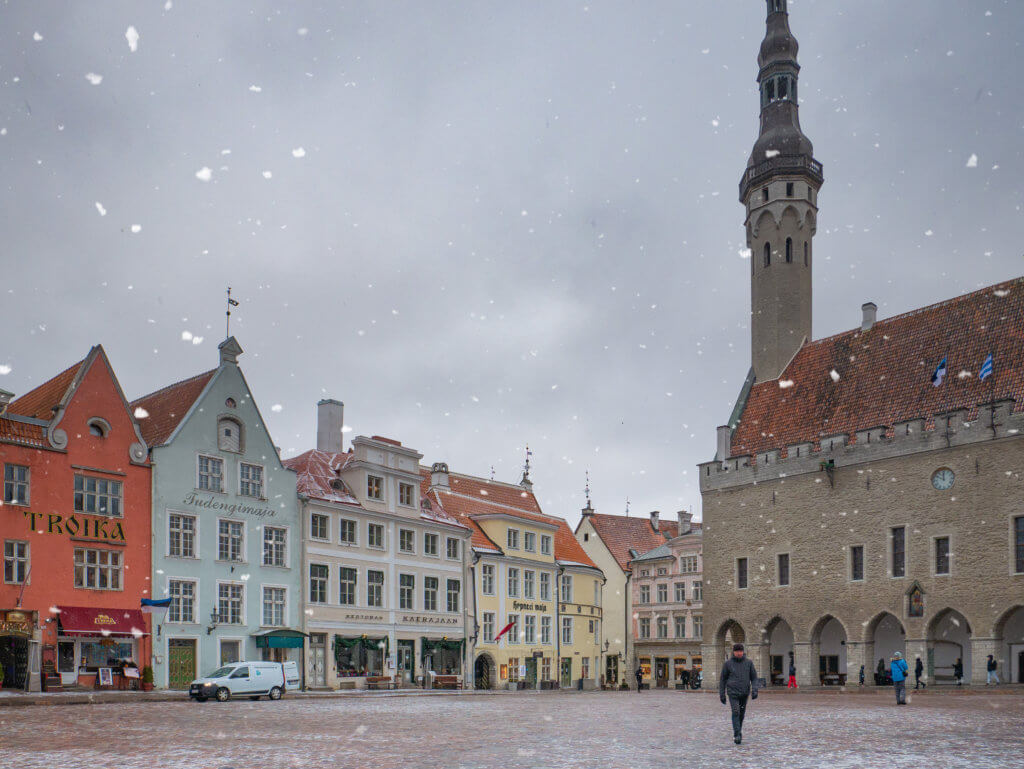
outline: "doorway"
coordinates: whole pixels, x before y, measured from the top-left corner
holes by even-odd
[[[415,640],[398,640],[397,645],[397,659],[398,673],[402,683],[411,683],[415,673],[414,667],[415,653]]]
[[[667,658],[655,658],[655,686],[658,688],[667,688],[668,684],[669,666],[669,662]]]
[[[562,688],[571,688],[572,684],[572,657],[565,657],[561,659],[560,673],[561,671],[560,684]]]
[[[619,664],[619,658],[617,654],[606,657],[606,673],[605,675],[606,685],[614,687],[618,685],[619,671],[618,662]]]
[[[0,670],[4,673],[3,686],[12,690],[28,688],[29,666],[29,638],[13,635],[0,636]]]
[[[526,668],[525,683],[527,689],[535,689],[537,685],[538,659],[534,657],[529,657],[525,659]]]
[[[326,634],[310,634],[310,667],[311,685],[315,688],[326,688]]]
[[[476,689],[485,690],[493,688],[494,679],[494,664],[492,658],[486,654],[481,654],[476,659],[474,666],[474,680]]]
[[[57,667],[61,680],[62,686],[69,686],[74,685],[77,681],[77,673],[74,641],[58,641],[58,652]]]
[[[168,688],[175,689],[187,689],[192,680],[197,679],[196,662],[196,639],[187,639],[173,638],[168,640]]]

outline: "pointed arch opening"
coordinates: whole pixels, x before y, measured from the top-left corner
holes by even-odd
[[[791,626],[785,619],[776,615],[767,624],[765,628],[765,642],[764,646],[766,659],[761,660],[761,668],[768,673],[762,673],[771,685],[786,685],[790,664],[794,662],[794,634]]]
[[[872,676],[876,686],[886,686],[892,684],[889,674],[890,662],[894,653],[898,651],[905,656],[906,652],[906,631],[901,621],[893,613],[885,611],[874,616],[865,627],[864,647],[865,651],[865,667],[873,666]],[[866,681],[869,675],[866,669]],[[913,661],[907,661],[912,666]]]
[[[848,636],[844,624],[833,615],[824,615],[815,624],[810,634],[812,660],[817,659],[819,680],[822,685],[845,685],[847,678],[847,661],[846,644]]]
[[[1024,605],[1017,605],[1006,611],[994,625],[992,635],[997,641],[996,651],[997,673],[1001,681],[1005,681],[1024,684]]]
[[[793,243],[792,238],[787,238],[785,244],[785,259],[786,263],[792,263],[793,259]]]
[[[966,617],[960,612],[952,608],[947,607],[938,612],[928,624],[926,632],[927,653],[928,659],[926,665],[929,677],[937,684],[957,685],[964,679],[970,681],[972,668],[971,649],[972,629]]]
[[[765,242],[763,249],[763,267],[767,269],[770,265],[771,259],[771,247],[770,242]]]

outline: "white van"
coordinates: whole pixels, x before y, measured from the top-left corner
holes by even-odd
[[[281,663],[269,662],[237,662],[223,666],[204,677],[197,679],[190,684],[189,691],[190,698],[202,703],[213,697],[222,703],[235,696],[247,696],[254,701],[261,696],[267,696],[272,700],[280,699],[285,688],[285,673]]]
[[[285,680],[285,691],[298,691],[301,687],[301,681],[299,675],[298,667],[296,661],[284,661],[282,664]]]

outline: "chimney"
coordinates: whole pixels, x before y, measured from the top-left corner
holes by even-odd
[[[678,535],[681,536],[690,533],[691,527],[692,513],[683,510],[677,512],[678,520]]]
[[[727,425],[717,427],[717,448],[716,459],[720,461],[725,461],[731,456],[731,438],[732,428]]]
[[[1,389],[0,390],[0,415],[5,412],[8,405],[14,397],[14,393]]]
[[[652,529],[656,532],[660,532],[659,523],[659,518],[660,514],[659,511],[652,511],[650,514],[650,522]]]
[[[866,332],[872,328],[876,320],[877,312],[877,306],[872,302],[867,302],[862,305],[862,321],[861,328],[862,332]]]
[[[431,468],[431,487],[450,488],[449,477],[449,469],[447,464],[443,462],[434,462]]]
[[[343,447],[344,403],[331,399],[323,399],[317,403],[317,450],[330,453],[342,453]]]

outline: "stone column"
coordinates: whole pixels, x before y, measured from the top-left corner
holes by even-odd
[[[991,638],[971,638],[971,659],[970,670],[965,669],[965,676],[972,685],[985,685],[987,678],[987,658],[990,653],[998,660],[999,647],[1001,644],[999,639]],[[997,669],[1000,674],[1000,679],[1006,682],[1005,666],[1000,665]]]
[[[794,661],[797,671],[797,686],[820,686],[820,681],[818,667],[817,646],[807,642],[793,642]]]
[[[702,659],[702,689],[717,689],[719,672],[722,664],[721,653],[719,646],[712,644],[701,645]]]
[[[859,686],[859,677],[861,665],[865,665],[865,683],[870,681],[870,675],[867,664],[865,661],[865,653],[864,644],[860,642],[847,642],[846,646],[847,674],[847,686]]]

